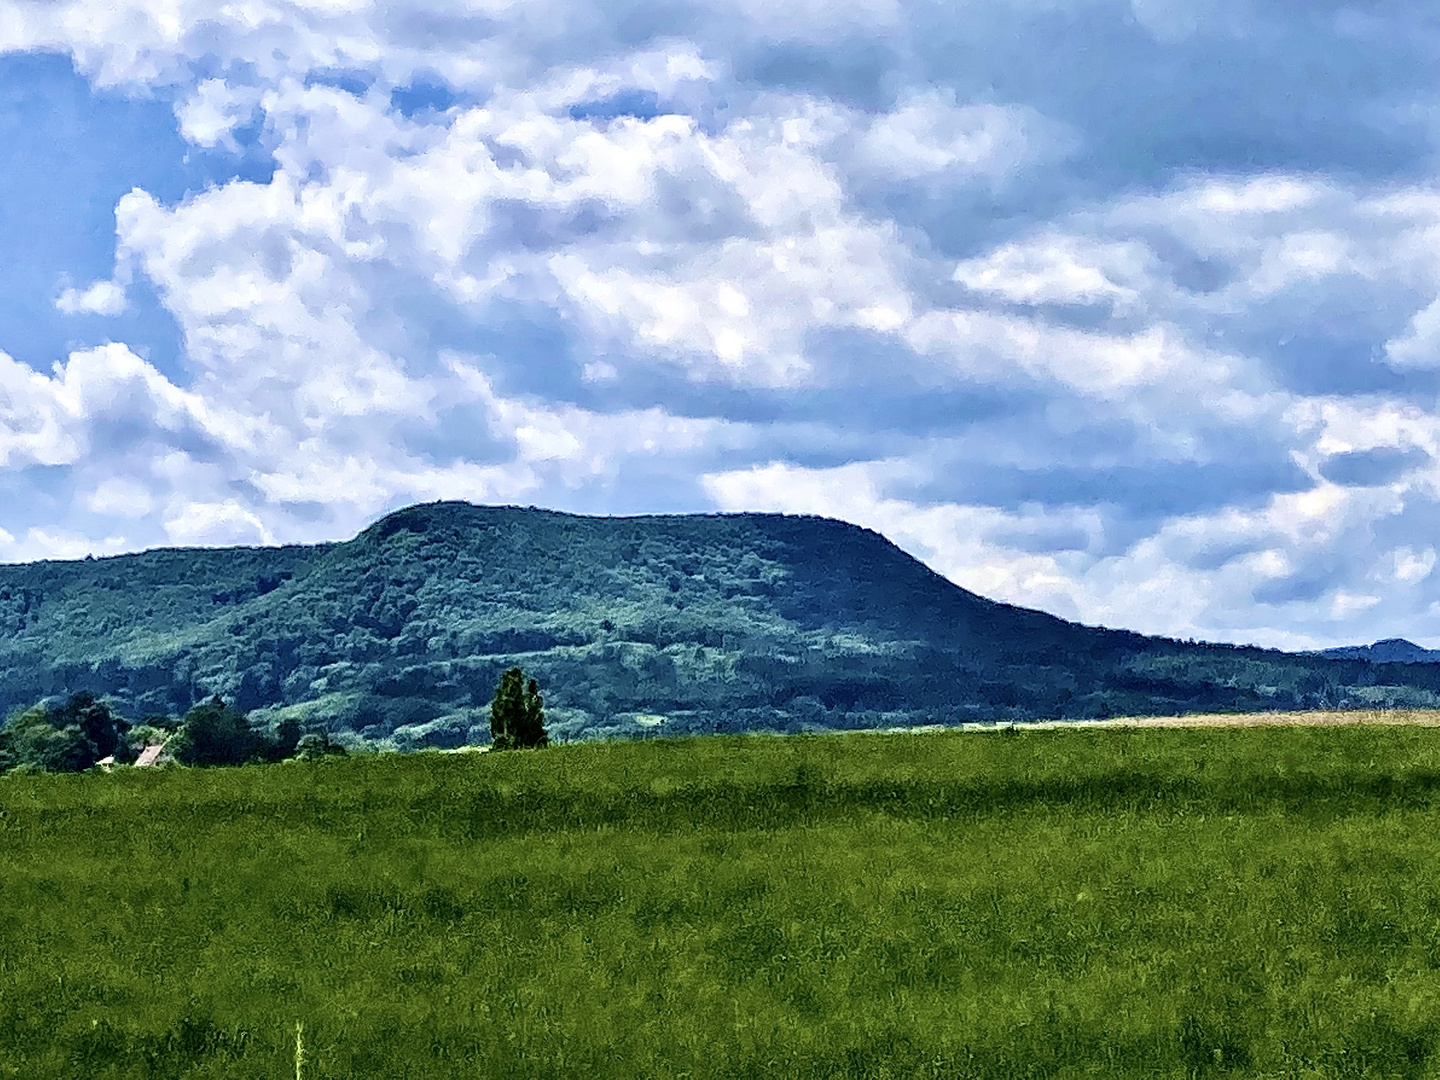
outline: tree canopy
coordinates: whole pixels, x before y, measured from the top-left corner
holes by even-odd
[[[193,706],[183,717],[173,744],[175,758],[183,764],[207,766],[237,765],[252,761],[278,761],[294,753],[302,738],[299,724],[292,720],[281,722],[273,734],[258,729],[251,724],[246,714],[215,695],[209,700]]]
[[[16,715],[0,731],[0,771],[21,766],[52,772],[74,772],[90,768],[102,759],[124,751],[124,736],[130,726],[90,692],[80,691],[58,704],[41,702]]]
[[[330,739],[324,731],[306,734],[294,717],[281,718],[272,729],[254,724],[245,712],[216,695],[193,706],[179,720],[154,714],[132,725],[91,692],[78,692],[61,701],[46,699],[14,714],[0,728],[0,774],[14,770],[46,772],[80,772],[111,760],[116,764],[133,764],[143,747],[163,743],[178,763],[195,766],[222,766],[296,758],[310,760],[347,753],[343,745]]]
[[[492,748],[497,750],[539,748],[547,746],[549,741],[544,725],[543,698],[539,691],[538,682],[532,678],[527,681],[523,669],[513,666],[503,674],[491,705]]]

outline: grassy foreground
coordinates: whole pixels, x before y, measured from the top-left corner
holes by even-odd
[[[1109,730],[792,738],[747,737],[564,746],[533,754],[392,756],[241,769],[5,778],[0,784],[0,1077],[287,1078],[294,1075],[294,1022],[306,1024],[306,1078],[747,1077],[1440,1076],[1440,729],[1264,728],[1248,730]]]

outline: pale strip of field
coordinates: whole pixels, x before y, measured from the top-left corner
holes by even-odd
[[[1160,727],[1342,726],[1383,725],[1440,726],[1440,709],[1393,709],[1389,710],[1330,710],[1227,714],[1202,714],[1182,716],[1129,717],[1089,722],[1095,726]],[[1059,726],[1048,721],[1046,726]]]
[[[1235,714],[1200,714],[1173,716],[1120,717],[1101,720],[1061,721],[1042,721],[1016,724],[1020,728],[1099,727],[1245,727],[1268,726],[1440,726],[1440,709],[1395,709],[1391,710],[1335,710],[1293,711]]]
[[[1290,711],[1238,714],[1199,714],[1172,716],[1117,717],[1101,720],[1054,720],[948,725],[937,724],[859,730],[853,734],[919,734],[957,730],[974,731],[995,731],[1013,728],[1018,731],[1080,728],[1193,728],[1283,726],[1440,726],[1440,709],[1395,709],[1391,710],[1336,710]]]

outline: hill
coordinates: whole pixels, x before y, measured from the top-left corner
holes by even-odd
[[[1403,663],[1440,663],[1440,650],[1430,650],[1402,638],[1392,638],[1378,641],[1368,646],[1350,646],[1333,648],[1319,651],[1318,655],[1339,659],[1360,659],[1378,662]]]
[[[458,744],[488,739],[487,704],[502,670],[518,662],[542,681],[552,735],[562,739],[614,734],[813,729],[1206,711],[1440,705],[1440,668],[1181,642],[1074,624],[1040,612],[993,602],[955,586],[871,530],[823,518],[757,514],[596,518],[532,509],[436,502],[391,513],[349,542],[280,548],[164,549],[113,558],[0,566],[0,711],[80,688],[110,695],[129,716],[176,712],[215,692],[270,721],[291,715],[310,725],[408,746]]]

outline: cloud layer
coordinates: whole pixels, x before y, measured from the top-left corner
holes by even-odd
[[[1434,184],[1437,102],[1430,63],[1440,22],[1407,4],[1276,6],[1238,0],[925,3],[421,3],[45,2],[0,6],[1,90],[18,102],[49,54],[68,57],[85,83],[78,116],[110,111],[129,135],[180,148],[165,177],[113,165],[85,181],[114,217],[113,248],[55,267],[10,231],[4,258],[45,282],[29,310],[0,310],[0,559],[111,552],[161,544],[277,543],[346,536],[385,509],[431,497],[533,503],[591,512],[761,509],[828,513],[878,529],[968,589],[1086,621],[1180,636],[1305,647],[1401,635],[1440,645],[1434,523],[1440,515],[1440,192]],[[86,133],[75,124],[49,134],[83,158]]]

